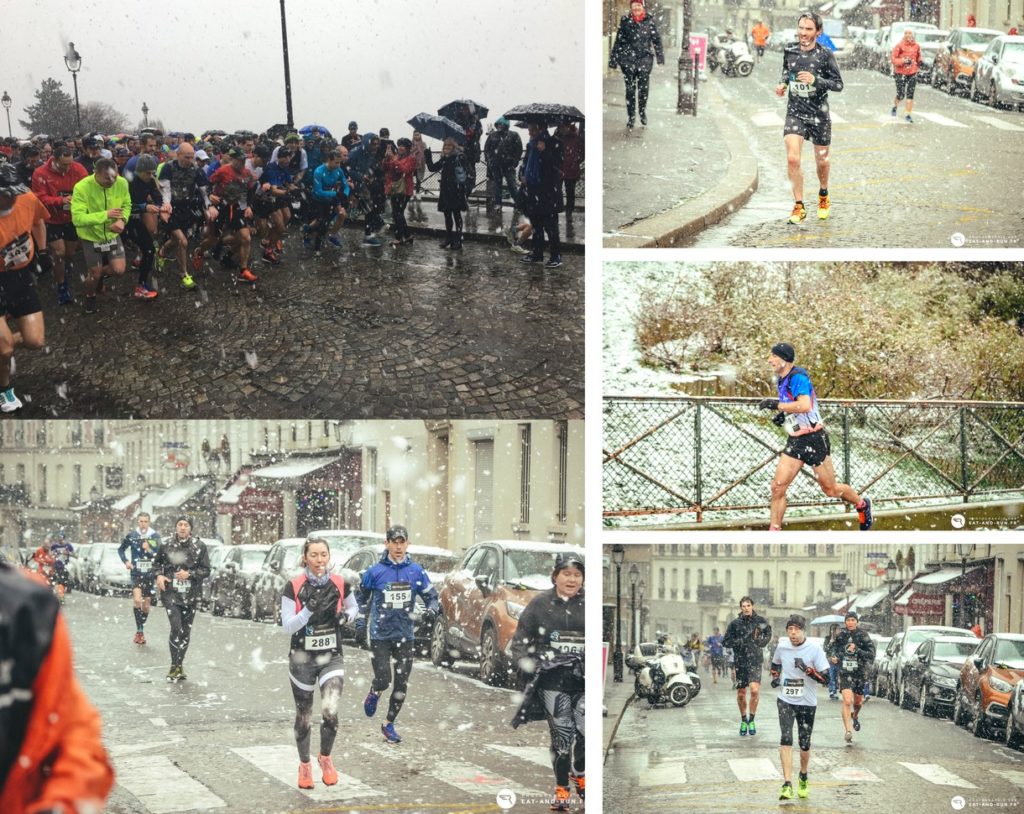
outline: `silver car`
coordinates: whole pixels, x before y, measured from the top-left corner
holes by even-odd
[[[970,89],[970,98],[974,101],[984,100],[996,107],[1011,106],[1024,107],[1024,36],[1003,35],[993,40],[980,59],[976,62]]]

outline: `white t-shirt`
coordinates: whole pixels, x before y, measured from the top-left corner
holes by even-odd
[[[807,639],[798,647],[794,647],[787,636],[780,639],[771,660],[772,664],[782,664],[779,697],[788,703],[799,706],[816,706],[816,692],[817,682],[803,671],[795,666],[795,659],[801,659],[804,664],[813,667],[821,674],[828,675],[829,663],[822,648],[817,644]]]

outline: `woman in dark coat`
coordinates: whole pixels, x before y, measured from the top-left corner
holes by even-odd
[[[633,128],[635,121],[634,114],[637,101],[636,96],[639,87],[638,107],[642,126],[647,124],[646,109],[649,85],[649,77],[655,57],[659,65],[664,65],[664,55],[660,36],[654,21],[647,13],[642,0],[633,0],[630,6],[631,14],[622,17],[610,58],[608,67],[621,69],[625,82],[628,119],[627,128]]]
[[[446,237],[440,248],[447,249],[461,249],[463,227],[462,212],[467,211],[466,184],[468,178],[464,156],[452,138],[446,138],[443,143],[441,158],[435,162],[428,147],[424,156],[427,167],[432,172],[440,172],[438,211],[445,213]]]

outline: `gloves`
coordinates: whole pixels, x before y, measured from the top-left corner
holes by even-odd
[[[772,688],[778,688],[780,684],[780,670],[781,664],[778,669],[773,663],[770,670],[771,680],[771,684],[770,684]]]
[[[423,626],[432,629],[437,618],[437,614],[434,610],[427,608],[422,612],[420,619]]]
[[[772,423],[780,427],[784,426],[787,416],[785,412],[779,411],[774,415],[772,419]]]
[[[778,410],[779,400],[777,399],[762,399],[758,405],[758,409],[767,410]]]
[[[53,271],[53,259],[48,250],[39,250],[36,255],[37,264],[41,273],[48,273]]]
[[[311,591],[304,604],[311,614],[315,615],[323,611],[331,609],[336,605],[337,600],[333,593],[323,590]]]

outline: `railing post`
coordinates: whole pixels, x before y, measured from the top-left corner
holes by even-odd
[[[969,478],[967,457],[968,453],[967,441],[966,414],[966,407],[960,406],[960,438],[961,470],[963,495],[965,502],[968,498]]]
[[[844,456],[844,475],[843,482],[852,485],[851,476],[849,419],[849,406],[843,406],[843,434]]]
[[[702,444],[701,439],[701,403],[697,401],[696,406],[694,424],[694,452],[695,474],[695,498],[698,508],[697,515],[699,523],[702,519],[702,506],[703,502],[702,493],[702,476],[701,471],[702,457],[701,448]]]

